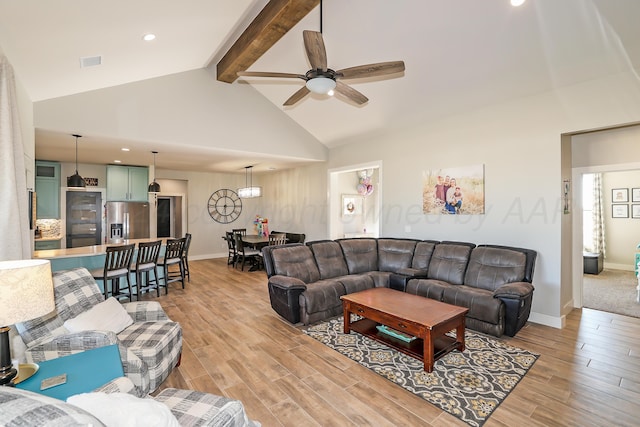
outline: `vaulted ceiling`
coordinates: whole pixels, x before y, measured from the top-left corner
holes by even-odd
[[[529,96],[608,75],[640,70],[640,27],[636,24],[640,11],[640,0],[528,0],[521,7],[512,7],[507,0],[398,0],[323,0],[322,28],[330,67],[336,69],[381,61],[402,60],[407,64],[405,74],[396,78],[356,80],[349,83],[369,98],[369,103],[358,107],[338,97],[310,95],[292,107],[282,107],[282,103],[305,83],[298,79],[240,78],[230,85],[250,85],[326,146],[333,147],[373,133],[392,132],[405,127],[520,97]],[[190,0],[185,2],[64,0],[58,2],[0,0],[0,49],[7,55],[30,98],[36,102],[181,72],[208,67],[214,74],[224,55],[266,5],[288,11],[298,2],[281,0]],[[293,27],[287,32],[286,26],[265,27],[247,47],[260,50],[259,42],[275,43],[247,69],[304,74],[309,68],[302,39],[302,30],[320,30],[320,8],[312,5],[311,12],[287,18]],[[50,135],[46,129],[37,129],[36,149],[64,135]],[[101,66],[80,68],[80,57],[102,56]],[[154,33],[157,37],[152,43],[141,40],[144,33]],[[184,152],[185,160],[203,154]],[[141,165],[150,163],[146,153]],[[278,39],[277,30],[285,35]]]

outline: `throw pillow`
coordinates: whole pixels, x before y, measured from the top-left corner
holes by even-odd
[[[75,395],[67,398],[67,402],[92,414],[108,427],[134,426],[139,427],[145,426],[154,427],[179,427],[178,421],[167,406],[150,398],[141,398],[125,393],[114,393],[95,392]]]
[[[64,322],[64,327],[72,333],[89,330],[94,330],[111,331],[117,334],[133,323],[133,319],[131,317],[122,306],[114,297],[111,297],[100,303],[95,305],[90,309],[75,317]]]

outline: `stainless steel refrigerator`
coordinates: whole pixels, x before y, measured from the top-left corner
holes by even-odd
[[[149,238],[150,234],[149,217],[149,203],[145,202],[106,202],[106,223],[107,243],[120,243],[124,239],[134,239]]]

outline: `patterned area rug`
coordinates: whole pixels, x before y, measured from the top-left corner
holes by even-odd
[[[303,331],[308,335],[420,397],[441,409],[472,426],[481,426],[514,388],[536,361],[539,355],[511,346],[485,335],[467,330],[465,337],[465,352],[453,351],[436,361],[433,373],[426,373],[423,368],[423,362],[391,349],[383,344],[354,332],[348,335],[342,334],[344,320],[340,317],[309,327]]]

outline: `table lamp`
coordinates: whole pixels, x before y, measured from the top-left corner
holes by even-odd
[[[50,261],[46,260],[15,260],[15,261],[0,261],[0,325],[8,325],[0,327],[0,385],[10,385],[17,374],[17,370],[13,368],[10,349],[9,336],[10,325],[32,319],[49,313],[55,309],[53,285]]]

